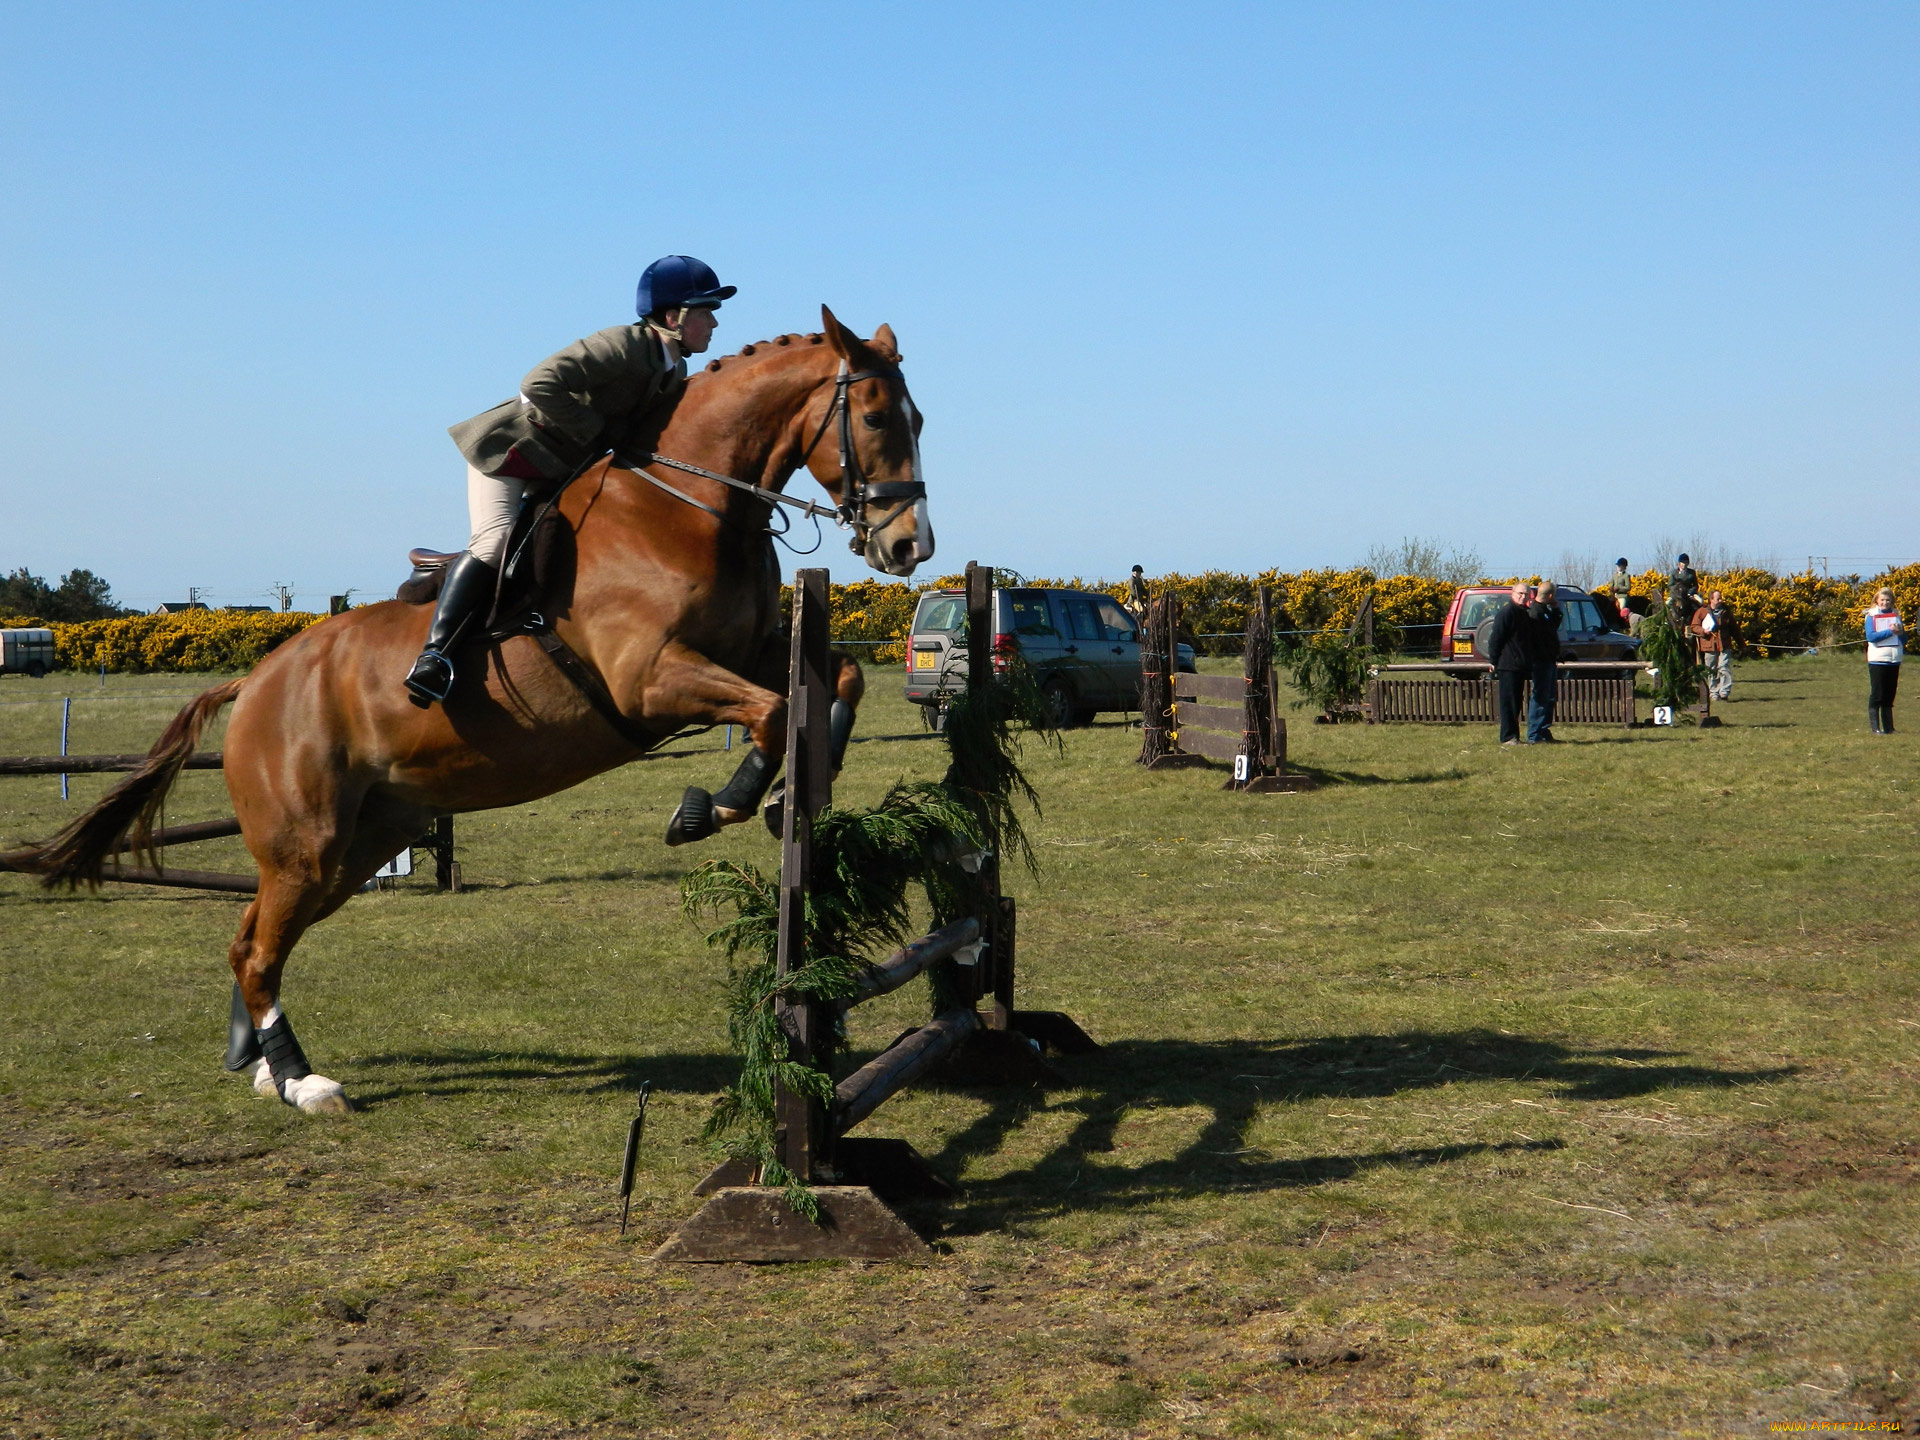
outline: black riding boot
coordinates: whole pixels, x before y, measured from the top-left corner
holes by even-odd
[[[447,699],[456,678],[450,651],[469,619],[491,602],[499,578],[496,568],[467,552],[451,563],[442,585],[426,645],[405,681],[413,703],[422,708]]]

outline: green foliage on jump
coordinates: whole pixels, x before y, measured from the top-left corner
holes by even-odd
[[[1698,703],[1700,682],[1706,677],[1706,668],[1698,662],[1692,644],[1667,607],[1657,604],[1641,623],[1642,644],[1637,658],[1654,669],[1653,704],[1673,707],[1675,719],[1691,718],[1690,708]]]
[[[828,1004],[856,993],[860,974],[882,949],[897,946],[915,934],[913,899],[923,896],[935,929],[971,914],[987,925],[996,894],[994,857],[1011,852],[1032,870],[1036,862],[1017,809],[1021,801],[1038,811],[1038,797],[1018,763],[1023,731],[1036,731],[1057,745],[1045,701],[1029,668],[1016,657],[1007,671],[952,698],[944,731],[951,761],[941,782],[896,784],[871,808],[827,807],[815,818],[812,834],[813,874],[806,895],[802,962],[783,978],[777,972],[779,881],[748,862],[714,861],[697,866],[681,883],[684,912],[725,916],[706,938],[728,956],[728,1038],[740,1061],[740,1075],[717,1099],[702,1134],[719,1156],[750,1162],[765,1185],[781,1187],[794,1208],[816,1222],[819,1208],[805,1176],[792,1175],[780,1162],[776,1147],[776,1089],[781,1086],[827,1105],[833,1098],[832,1061],[845,1047],[844,1024],[837,1014],[809,1062],[793,1059],[777,1016],[780,1001],[804,997]],[[928,969],[931,1008],[936,1014],[957,1002],[955,967],[949,962]]]
[[[1304,698],[1293,701],[1296,708],[1316,705],[1330,722],[1357,717],[1366,684],[1368,667],[1376,653],[1351,636],[1323,631],[1280,649],[1277,657]]]

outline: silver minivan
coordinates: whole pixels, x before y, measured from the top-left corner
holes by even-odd
[[[1004,587],[993,590],[994,641],[997,651],[1016,647],[1034,669],[1059,727],[1084,724],[1100,712],[1137,709],[1140,674],[1139,635],[1131,618],[1111,596],[1095,592],[1048,588]],[[906,699],[930,708],[965,685],[967,670],[965,632],[967,615],[964,591],[931,591],[921,596],[908,638]],[[1181,669],[1192,669],[1192,650],[1182,645]]]

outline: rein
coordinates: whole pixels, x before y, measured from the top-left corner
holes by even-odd
[[[768,519],[783,505],[816,520],[831,518],[837,526],[856,530],[855,551],[864,547],[870,535],[925,499],[917,437],[913,440],[913,481],[871,482],[861,470],[853,443],[848,387],[865,379],[903,378],[897,369],[852,372],[844,358],[835,377],[835,399],[799,462],[802,467],[827,430],[837,419],[841,469],[841,503],[833,508],[775,491],[686,462],[649,452],[626,456],[610,449],[589,457],[545,497],[500,570],[489,637],[497,643],[517,634],[529,634],[592,707],[621,737],[644,752],[660,742],[627,718],[597,672],[559,636],[545,615],[533,608],[500,626],[497,613],[508,576],[517,572],[547,513],[556,507],[565,491],[589,469],[609,458],[671,496],[727,524],[730,518],[725,512],[684,492],[643,468],[657,464],[747,493],[771,507]],[[863,514],[871,503],[898,501],[879,521],[867,521]],[[912,403],[903,393],[910,435],[914,414]],[[777,538],[787,532],[767,524],[763,532]]]
[[[803,467],[830,425],[837,423],[842,499],[836,507],[828,507],[718,473],[693,464],[650,452],[615,459],[630,464],[635,472],[666,493],[724,522],[728,519],[724,512],[699,500],[645,470],[646,465],[661,465],[742,491],[770,505],[790,507],[813,519],[832,519],[837,526],[856,531],[855,549],[862,548],[872,533],[885,528],[908,509],[926,498],[925,482],[918,478],[920,467],[918,441],[913,439],[915,480],[870,482],[861,468],[853,444],[849,391],[851,384],[872,379],[905,379],[897,369],[851,372],[844,358],[835,377],[835,396],[815,435],[800,456],[799,465]],[[898,501],[878,520],[867,520],[864,514],[872,503]],[[904,396],[910,435],[914,407]],[[769,525],[766,534],[783,534]]]

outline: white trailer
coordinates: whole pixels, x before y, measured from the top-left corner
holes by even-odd
[[[47,628],[0,629],[0,673],[24,674],[34,678],[40,678],[55,667],[55,651],[53,630]]]

